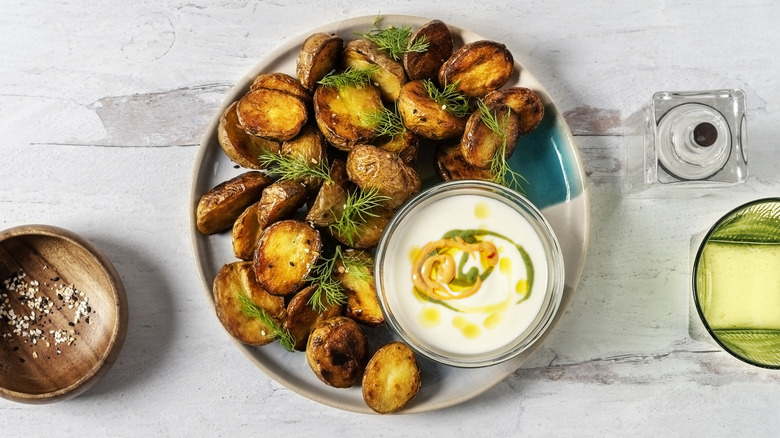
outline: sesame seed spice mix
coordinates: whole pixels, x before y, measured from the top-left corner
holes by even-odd
[[[91,317],[94,313],[87,295],[72,285],[64,284],[57,276],[42,284],[37,280],[29,278],[25,271],[18,271],[6,278],[0,287],[0,342],[4,341],[15,345],[12,350],[17,351],[22,344],[31,351],[34,359],[41,357],[38,350],[47,350],[45,357],[50,358],[52,352],[57,355],[62,354],[62,349],[77,342],[81,324],[91,324]],[[53,318],[55,312],[63,315],[67,315],[67,319]],[[20,361],[24,361],[23,357],[19,356]]]

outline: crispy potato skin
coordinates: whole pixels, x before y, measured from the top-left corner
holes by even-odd
[[[537,128],[543,119],[545,110],[543,103],[537,94],[528,88],[520,87],[513,87],[505,89],[498,90],[488,93],[484,99],[485,103],[489,105],[498,102],[502,102],[511,108],[518,116],[520,120],[519,125],[519,134],[524,135],[529,133]]]
[[[404,124],[408,129],[422,137],[434,140],[443,140],[462,135],[468,117],[457,117],[442,107],[436,102],[430,98],[421,79],[405,83],[401,90],[398,99],[398,110]]]
[[[490,168],[492,160],[503,148],[504,139],[497,133],[491,130],[483,121],[479,111],[475,111],[468,120],[464,134],[461,141],[461,152],[466,162],[478,168]],[[506,142],[505,155],[508,159],[514,151],[519,134],[519,128],[520,120],[516,113],[503,103],[497,102],[489,105],[488,109],[505,131],[506,135]]]
[[[357,249],[370,249],[376,247],[385,228],[394,214],[394,210],[382,207],[378,207],[369,211],[370,215],[366,219],[358,228],[354,236],[349,237],[332,231],[331,234],[336,240],[347,246]]]
[[[421,387],[420,370],[415,358],[414,352],[405,344],[400,342],[393,342],[383,346],[377,350],[367,364],[362,380],[362,394],[367,405],[377,413],[385,414],[399,411],[418,393]]]
[[[367,339],[356,322],[347,317],[339,316],[324,320],[319,322],[310,335],[306,349],[306,358],[312,370],[319,379],[330,386],[338,388],[349,388],[359,381],[362,376],[369,357],[369,353]]]
[[[314,91],[317,86],[317,82],[320,80],[332,70],[337,67],[341,55],[343,44],[343,40],[335,34],[321,33],[315,33],[306,38],[297,57],[296,68],[296,74],[303,87],[310,91]]]
[[[439,84],[452,84],[457,82],[456,90],[469,97],[481,97],[491,91],[497,90],[507,83],[514,71],[514,61],[512,55],[503,44],[493,41],[481,40],[464,45],[453,53],[451,57],[441,66],[439,73]]]
[[[400,157],[406,165],[413,166],[417,160],[419,153],[419,137],[410,130],[406,130],[402,133],[392,137],[388,136],[379,137],[373,144],[380,148],[394,153]]]
[[[333,278],[340,283],[347,297],[345,309],[345,315],[362,324],[374,327],[379,326],[385,323],[384,315],[379,304],[375,286],[373,273],[374,261],[371,253],[364,251],[350,251],[348,255],[362,260],[368,272],[353,272],[347,269],[340,259],[336,264]]]
[[[452,54],[454,46],[451,32],[444,22],[438,20],[432,20],[422,26],[410,36],[410,45],[420,38],[425,38],[429,45],[425,52],[408,52],[404,53],[403,58],[404,67],[410,80],[427,79],[438,81],[438,73],[441,67],[444,63]]]
[[[319,256],[322,246],[322,241],[319,233],[316,229],[302,221],[294,219],[288,219],[272,223],[265,229],[258,242],[253,261],[258,282],[271,294],[276,295],[288,296],[293,294],[303,287],[306,278]]]
[[[330,173],[332,181],[327,181],[320,186],[315,196],[309,200],[311,200],[306,216],[306,221],[316,226],[325,228],[334,223],[342,215],[347,199],[347,191],[351,183],[350,183],[346,174],[346,163],[340,159],[334,159],[331,165]]]
[[[231,231],[231,240],[235,256],[240,259],[245,260],[252,260],[257,242],[263,230],[263,225],[259,223],[257,215],[259,201],[246,208],[236,220]]]
[[[475,167],[466,162],[461,152],[461,146],[459,143],[451,145],[443,145],[436,149],[435,166],[438,176],[444,181],[469,179],[486,180],[491,180],[496,176],[487,169],[483,169]]]
[[[243,312],[238,294],[243,294],[259,307],[263,309],[280,325],[285,315],[284,298],[268,294],[257,282],[251,262],[233,262],[223,266],[218,273],[213,282],[213,294],[217,316],[223,326],[230,335],[238,341],[248,345],[258,346],[270,343],[275,338],[271,328],[258,319],[252,317]]]
[[[395,60],[387,54],[374,43],[367,39],[357,39],[348,42],[344,47],[343,59],[346,66],[358,69],[363,69],[372,66],[376,66],[377,70],[371,77],[372,81],[378,84],[382,97],[385,101],[392,102],[396,101],[402,85],[408,80],[402,63]]]
[[[253,135],[277,141],[289,140],[298,134],[308,119],[308,112],[306,104],[303,100],[291,94],[282,91],[264,88],[259,88],[245,94],[239,101],[236,110],[239,122],[246,132]]]
[[[281,145],[277,142],[248,134],[239,123],[236,111],[238,102],[233,102],[224,111],[220,118],[217,131],[218,141],[221,147],[230,160],[242,167],[250,169],[261,169],[258,157],[263,151],[278,152]]]
[[[282,91],[297,97],[307,103],[311,102],[311,93],[305,88],[301,84],[297,79],[285,73],[277,72],[265,73],[260,74],[255,78],[250,86],[250,91],[262,88]]]
[[[295,343],[294,348],[299,351],[305,351],[310,334],[318,323],[323,320],[338,316],[341,314],[342,309],[340,305],[330,305],[325,302],[325,309],[321,310],[315,310],[309,302],[316,288],[314,285],[306,287],[294,295],[287,306],[286,316],[283,326],[295,339]]]
[[[200,199],[196,209],[196,224],[199,231],[204,234],[214,234],[231,228],[236,220],[247,207],[260,199],[263,189],[274,181],[260,171],[248,171],[216,186],[203,195]]]
[[[370,145],[358,145],[351,150],[347,157],[346,168],[349,179],[364,191],[376,188],[379,194],[389,198],[385,203],[386,208],[395,209],[412,196],[421,190],[421,181],[416,171],[411,167],[405,164],[401,158],[392,152]]]
[[[374,113],[383,109],[383,106],[379,89],[371,84],[362,86],[351,86],[338,88],[332,87],[318,87],[314,93],[313,101],[316,122],[322,133],[330,144],[341,150],[348,151],[358,144],[369,143],[374,140],[376,135],[373,127],[364,120],[364,115]]]
[[[281,155],[294,158],[313,167],[317,167],[327,163],[328,159],[327,152],[327,143],[323,135],[315,125],[310,124],[305,126],[297,136],[290,140],[283,142],[280,151]],[[309,189],[314,190],[322,183],[322,179],[314,177],[301,178],[301,182]]]
[[[258,221],[263,227],[283,219],[287,219],[293,216],[296,211],[304,205],[307,195],[306,187],[302,183],[295,181],[281,180],[275,182],[264,189],[258,205],[257,212]]]

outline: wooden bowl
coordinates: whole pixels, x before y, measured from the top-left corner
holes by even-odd
[[[127,330],[127,300],[121,280],[113,266],[95,247],[70,231],[48,225],[30,225],[13,228],[0,232],[0,397],[23,403],[47,403],[71,398],[89,389],[111,366],[119,354]]]

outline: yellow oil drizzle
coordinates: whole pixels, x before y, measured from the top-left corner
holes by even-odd
[[[499,326],[503,318],[503,312],[499,311],[491,314],[484,320],[483,325],[486,329],[490,330],[494,329]]]
[[[511,275],[512,267],[512,260],[508,257],[502,257],[499,262],[499,269],[501,273],[507,276]]]
[[[436,326],[441,323],[441,315],[439,309],[432,307],[427,307],[422,309],[420,313],[418,318],[421,325],[426,328],[431,328]]]
[[[461,331],[463,336],[468,339],[474,339],[480,336],[481,332],[480,327],[473,323],[467,320],[465,317],[459,315],[454,317],[452,322],[454,327]]]
[[[474,209],[474,214],[477,219],[484,220],[491,216],[489,206],[484,202],[477,202]]]
[[[526,295],[528,292],[528,281],[525,279],[521,279],[516,283],[515,290],[518,295]]]

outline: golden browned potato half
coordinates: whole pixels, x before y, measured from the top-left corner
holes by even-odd
[[[316,89],[313,97],[315,117],[318,126],[325,137],[332,145],[341,150],[348,151],[357,144],[370,143],[376,136],[373,125],[367,117],[382,110],[383,106],[379,89],[371,84],[339,87],[321,86]]]
[[[340,159],[334,159],[331,165],[330,171],[331,181],[327,181],[321,185],[316,195],[311,200],[306,217],[306,221],[320,227],[327,227],[334,223],[342,215],[347,199],[347,190],[349,190],[351,183],[348,179],[346,172],[346,163]]]
[[[334,305],[324,302],[325,309],[315,309],[310,302],[316,286],[312,285],[304,288],[293,296],[287,306],[286,316],[283,327],[294,337],[295,341],[294,348],[299,351],[305,351],[310,333],[320,321],[340,315],[342,310],[340,305]]]
[[[285,73],[277,72],[271,73],[261,73],[255,78],[250,86],[250,91],[261,88],[277,90],[282,91],[295,96],[307,103],[311,101],[311,93],[295,78]]]
[[[363,374],[369,355],[367,339],[356,322],[349,318],[341,316],[337,316],[319,322],[310,335],[306,349],[306,358],[312,370],[319,379],[330,386],[338,388],[348,388],[358,382]]]
[[[376,70],[371,76],[371,80],[378,85],[383,99],[389,102],[393,102],[397,100],[401,87],[407,80],[406,74],[403,66],[400,62],[396,61],[374,43],[367,39],[357,39],[348,42],[344,47],[343,57],[345,66],[357,69],[364,69],[375,66]]]
[[[240,297],[241,293],[258,307],[263,309],[280,327],[285,316],[285,307],[283,297],[269,295],[257,282],[251,262],[233,262],[223,266],[218,273],[213,282],[213,294],[217,316],[223,326],[230,335],[244,344],[256,346],[268,344],[274,339],[274,330],[259,319],[251,316],[244,312]]]
[[[491,180],[496,176],[487,169],[483,169],[470,165],[463,157],[461,150],[461,146],[459,143],[450,145],[442,145],[437,149],[435,159],[435,168],[438,176],[444,181],[470,179],[485,180]]]
[[[495,102],[502,102],[511,108],[518,116],[520,120],[519,127],[520,136],[526,134],[536,129],[541,122],[544,116],[544,106],[539,96],[533,91],[527,88],[521,87],[512,87],[507,89],[497,90],[487,94],[484,99],[485,104],[491,104]]]
[[[385,323],[385,318],[380,306],[376,291],[373,272],[374,262],[373,256],[369,252],[349,250],[343,255],[348,258],[355,258],[361,262],[356,265],[344,264],[343,259],[337,261],[334,271],[334,279],[340,283],[347,297],[345,315],[360,323],[374,327],[379,326]]]
[[[204,234],[214,234],[231,228],[236,220],[247,207],[260,199],[263,189],[274,181],[260,171],[249,171],[227,181],[221,183],[210,190],[201,197],[196,209],[196,224],[199,231]]]
[[[323,244],[319,233],[316,229],[302,221],[294,219],[288,219],[273,223],[265,229],[258,242],[254,257],[254,268],[259,283],[271,294],[286,296],[293,294],[303,287],[305,280],[319,256]]]
[[[452,54],[454,45],[451,32],[444,22],[438,20],[432,20],[422,26],[410,36],[410,47],[415,41],[423,39],[428,43],[428,49],[424,52],[405,52],[403,56],[403,63],[408,76],[410,80],[423,79],[430,79],[438,82],[438,74],[439,70],[443,64]]]
[[[385,414],[399,411],[418,393],[421,387],[420,370],[416,361],[414,353],[406,344],[399,342],[393,342],[383,346],[376,351],[368,363],[362,379],[362,389],[363,397],[367,405],[377,413]]]
[[[419,138],[416,134],[409,130],[404,130],[403,133],[393,136],[380,136],[373,144],[378,147],[394,153],[400,157],[406,164],[411,166],[416,162],[419,151]]]
[[[257,242],[263,230],[264,225],[259,223],[257,214],[259,201],[246,208],[236,220],[231,231],[231,240],[235,256],[240,259],[245,260],[252,260]]]
[[[465,45],[455,51],[452,55],[442,66],[439,72],[439,84],[457,84],[456,89],[463,94],[470,97],[481,97],[491,91],[497,90],[507,83],[514,71],[514,59],[504,44],[487,40],[480,40]]]
[[[370,145],[358,145],[351,150],[347,158],[346,168],[349,179],[364,191],[368,191],[372,189],[377,189],[379,194],[389,198],[383,203],[388,209],[395,209],[412,196],[421,190],[421,181],[416,171],[411,167],[405,164],[399,156],[386,150]]]
[[[238,120],[241,125],[249,134],[277,141],[289,140],[298,134],[308,119],[308,110],[305,102],[296,96],[282,91],[263,88],[258,88],[245,94],[238,102],[237,111]]]
[[[338,35],[325,33],[315,33],[306,38],[297,57],[296,68],[296,74],[302,86],[308,90],[313,92],[317,86],[317,82],[337,67],[341,56],[343,41]]]
[[[334,229],[329,229],[331,235],[337,240],[343,244],[358,249],[367,249],[374,248],[378,243],[385,228],[394,214],[394,210],[383,207],[378,207],[371,210],[365,215],[364,220],[357,225],[357,228],[352,235],[345,235]]]
[[[434,140],[442,140],[462,135],[468,117],[458,117],[432,99],[426,90],[422,80],[409,81],[402,87],[397,104],[399,113],[405,126],[410,130],[422,137]]]
[[[296,137],[283,143],[280,150],[281,155],[294,158],[312,167],[318,167],[327,163],[327,143],[323,135],[315,125],[309,124],[304,127]],[[322,179],[314,177],[301,178],[301,182],[308,188],[312,189],[318,186],[322,183]]]
[[[296,181],[282,180],[275,182],[264,189],[257,210],[258,221],[264,227],[280,220],[292,217],[296,212],[300,208],[304,205],[307,197],[306,187],[301,183]]]
[[[263,151],[278,152],[280,147],[279,142],[266,139],[248,134],[239,123],[236,111],[238,103],[234,102],[227,107],[220,118],[217,130],[218,141],[221,147],[230,160],[243,167],[251,169],[261,169],[258,157]]]
[[[505,135],[500,135],[485,124],[481,117],[481,111],[476,111],[469,117],[461,143],[461,152],[466,162],[478,168],[490,168],[495,156],[503,151],[507,159],[513,153],[519,136],[519,118],[516,113],[503,103],[499,102],[487,105],[487,108],[501,127]]]

